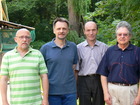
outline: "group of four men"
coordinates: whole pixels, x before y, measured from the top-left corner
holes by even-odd
[[[20,29],[18,30],[14,39],[18,46],[14,49],[6,53],[3,58],[1,68],[1,80],[0,85],[3,105],[67,105],[76,105],[77,98],[79,98],[79,105],[104,105],[105,103],[109,105],[140,105],[140,90],[138,87],[140,76],[140,48],[135,46],[130,43],[130,40],[132,36],[132,32],[130,24],[125,21],[121,21],[116,28],[116,32],[117,44],[111,47],[109,47],[105,44],[97,40],[96,36],[98,32],[98,27],[96,23],[92,21],[86,22],[84,26],[84,32],[86,40],[76,46],[76,44],[65,39],[69,31],[69,22],[64,18],[56,18],[53,23],[53,30],[55,37],[52,41],[47,43],[41,47],[40,51],[30,48],[31,37],[30,32],[26,29]],[[7,82],[10,81],[10,104],[7,99]],[[42,82],[43,94],[43,99],[41,98],[40,83],[40,77]]]

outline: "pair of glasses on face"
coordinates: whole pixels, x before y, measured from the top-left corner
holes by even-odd
[[[117,34],[117,36],[122,37],[120,36],[126,37],[130,35],[128,34]]]
[[[15,36],[18,37],[20,39],[31,39],[31,37],[29,36]]]

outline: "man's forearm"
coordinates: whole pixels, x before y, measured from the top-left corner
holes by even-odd
[[[49,87],[48,78],[47,74],[43,74],[41,77],[42,81],[43,95],[43,98],[47,100],[48,100],[48,95]]]
[[[103,89],[104,94],[108,93],[108,88],[107,77],[101,75],[101,81]]]
[[[8,85],[7,87],[8,83],[7,85],[8,80],[7,76],[1,76],[0,83],[0,89],[2,100],[2,102],[4,105],[8,105],[7,92]],[[4,103],[5,103],[6,104],[4,104]]]

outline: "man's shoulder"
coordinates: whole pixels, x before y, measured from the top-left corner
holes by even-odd
[[[52,41],[50,41],[46,43],[42,46],[48,46],[52,45]]]
[[[15,49],[14,49],[12,50],[11,50],[5,53],[4,55],[7,56],[15,53]]]
[[[52,41],[48,42],[41,46],[44,48],[49,47],[51,47],[53,45]]]
[[[109,46],[103,42],[102,42],[98,40],[97,39],[97,44],[99,44],[101,46]]]
[[[34,53],[39,53],[41,52],[37,49],[33,49],[32,47],[31,51]]]
[[[135,45],[131,44],[132,47],[135,52],[140,52],[140,47],[139,47]]]
[[[86,43],[86,41],[84,41],[80,43],[76,46],[79,47],[84,46]]]
[[[68,41],[67,40],[67,44],[70,46],[72,46],[76,47],[76,44],[74,42]]]
[[[67,40],[68,43],[74,45],[76,45],[74,42],[70,41]]]
[[[110,46],[107,50],[107,52],[108,52],[112,51],[116,49],[116,45],[112,45],[114,46]]]

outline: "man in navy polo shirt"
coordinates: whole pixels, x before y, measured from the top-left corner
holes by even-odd
[[[76,80],[74,74],[75,67],[77,63],[78,59],[77,48],[75,43],[71,42],[66,40],[66,37],[69,31],[69,23],[66,19],[62,18],[58,18],[54,20],[53,25],[53,31],[56,37],[50,42],[49,42],[42,46],[40,50],[42,53],[44,57],[46,64],[48,68],[49,87],[49,104],[52,105],[76,105],[76,97],[77,99],[76,92]]]
[[[120,21],[122,22],[119,22],[116,28],[116,32],[117,44],[109,48],[105,54],[101,62],[97,71],[97,73],[101,75],[101,80],[104,93],[104,98],[105,102],[109,105],[140,105],[140,88],[138,88],[138,85],[140,77],[140,48],[139,48],[135,46],[130,43],[130,40],[132,36],[132,32],[131,27],[129,23],[125,21]]]

